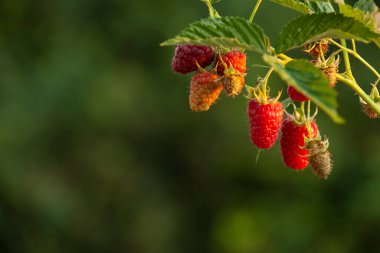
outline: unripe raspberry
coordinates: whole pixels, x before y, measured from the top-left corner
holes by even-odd
[[[190,94],[189,99],[190,109],[197,112],[209,110],[210,106],[217,100],[223,88],[223,87],[219,80],[217,80],[221,78],[218,75],[207,72],[203,73],[196,73],[191,80],[190,85]]]
[[[245,79],[243,75],[237,75],[233,74],[235,75],[227,76],[223,79],[223,87],[226,92],[228,96],[235,96],[240,94],[243,88],[245,83]]]
[[[204,68],[211,64],[214,59],[214,54],[213,49],[207,46],[189,45],[178,45],[175,50],[174,56],[172,60],[172,67],[173,71],[183,74],[186,74],[198,70],[197,62],[200,67]]]
[[[312,56],[316,58],[320,56],[320,52],[322,52],[324,56],[328,50],[329,42],[324,40],[319,42],[306,44],[305,45],[304,47],[307,52]]]
[[[372,119],[376,119],[380,118],[380,115],[368,104],[364,101],[361,101],[362,110],[365,115],[369,118]],[[380,102],[379,102],[375,104],[380,108]]]
[[[317,176],[323,179],[327,179],[330,174],[331,173],[333,164],[331,159],[331,155],[328,149],[327,150],[328,146],[321,140],[311,140],[311,141],[307,143],[306,147],[309,152],[309,162],[312,172]]]

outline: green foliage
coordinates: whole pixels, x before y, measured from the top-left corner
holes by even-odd
[[[376,5],[374,1],[372,0],[359,0],[355,3],[354,7],[361,10],[365,12],[372,12],[374,8],[375,6],[376,8]]]
[[[311,8],[313,12],[318,13],[331,13],[335,12],[335,10],[331,3],[327,1],[315,1],[303,0],[299,0],[302,2],[306,4]]]
[[[328,13],[320,13],[318,14],[305,15],[297,18],[289,23],[282,31],[276,43],[276,52],[281,53],[293,48],[300,47],[306,43],[320,40],[325,38],[348,39],[355,39],[363,42],[367,42],[378,37],[378,35],[361,22],[358,21],[353,18],[343,16],[342,14]]]
[[[329,86],[329,83],[323,73],[311,63],[306,60],[298,60],[292,61],[283,66],[278,61],[275,57],[264,55],[264,61],[274,68],[276,72],[287,84],[292,85],[296,89],[308,97],[318,106],[323,110],[337,123],[343,123],[344,121],[338,114],[336,110],[337,106],[337,92]]]
[[[371,1],[361,1],[367,3],[367,5],[361,4],[363,5],[355,5],[355,8],[349,5],[345,4],[339,4],[339,10],[344,16],[351,17],[367,26],[370,30],[378,34],[376,38],[372,39],[373,42],[379,47],[380,47],[380,33],[379,28],[377,23],[380,22],[376,19],[378,19],[380,14],[379,14],[375,4]],[[368,12],[371,11],[373,12]]]
[[[283,6],[297,11],[305,14],[309,14],[313,12],[313,10],[307,5],[306,4],[299,1],[293,0],[269,0],[271,1],[278,4]]]
[[[182,44],[194,44],[214,46],[237,47],[252,51],[255,51],[261,53],[269,53],[270,49],[269,40],[261,28],[257,25],[239,17],[224,17],[220,19],[207,18],[194,23],[186,28],[175,37],[166,41],[160,45],[164,46]]]
[[[368,13],[366,13],[360,9],[358,9],[346,4],[340,4],[339,7],[339,12],[345,16],[347,17],[351,17],[361,22],[367,26],[372,30],[374,30],[374,21],[372,16]]]

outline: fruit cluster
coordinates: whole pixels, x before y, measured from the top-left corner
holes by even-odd
[[[223,91],[229,96],[235,96],[241,93],[244,85],[247,91],[248,104],[247,113],[250,125],[250,135],[252,144],[261,150],[273,148],[279,138],[282,157],[285,165],[297,172],[310,166],[313,173],[320,178],[327,179],[331,172],[333,166],[327,138],[321,136],[316,120],[319,107],[336,123],[346,122],[337,111],[338,106],[336,86],[338,81],[353,90],[358,95],[363,114],[372,119],[380,118],[380,95],[377,86],[380,81],[380,73],[358,53],[356,42],[375,43],[380,49],[380,8],[372,1],[357,1],[353,6],[342,1],[271,1],[278,4],[302,13],[283,28],[274,44],[259,25],[253,21],[262,1],[257,0],[249,19],[231,16],[222,17],[211,4],[218,2],[213,0],[201,0],[206,4],[209,11],[209,18],[203,19],[191,24],[174,37],[160,44],[164,46],[177,46],[172,63],[173,71],[183,74],[195,72],[191,80],[189,102],[192,111],[207,111]],[[269,67],[265,76],[256,80],[254,88],[245,84],[246,72],[246,55],[244,50],[251,51],[261,55],[263,60]],[[376,76],[377,80],[372,85],[370,94],[366,93],[354,76],[351,66],[350,57],[354,57]],[[281,92],[271,97],[268,81],[273,71],[286,83],[288,97],[280,102]],[[294,59],[285,54],[289,51],[303,46],[303,51],[307,52],[310,59]],[[340,58],[344,64],[344,70],[339,70]],[[310,112],[315,106],[315,113]],[[350,46],[346,43],[350,39]]]
[[[217,100],[222,90],[225,90],[228,96],[235,96],[240,94],[245,84],[246,64],[246,53],[235,50],[232,50],[224,53],[207,46],[187,45],[178,45],[175,50],[175,54],[172,60],[172,70],[181,74],[186,74],[196,71],[190,82],[190,92],[189,99],[190,109],[197,112],[209,110],[210,106]],[[212,69],[208,71],[204,69],[212,64]]]
[[[294,107],[293,114],[288,113],[280,101],[281,91],[276,97],[270,98],[267,84],[271,71],[269,71],[265,78],[258,78],[256,87],[245,86],[248,92],[247,98],[249,99],[247,111],[250,125],[250,132],[251,142],[260,149],[269,149],[274,146],[281,131],[280,144],[281,152],[285,165],[297,171],[305,169],[310,165],[312,172],[320,178],[327,179],[332,169],[332,162],[328,148],[328,140],[322,140],[315,118],[316,114],[310,117],[310,106],[306,114],[304,107],[304,102],[309,101],[308,97],[300,92],[294,87],[289,85],[287,91]],[[246,67],[246,53],[235,49],[222,51],[221,49],[194,45],[178,45],[175,50],[174,56],[172,60],[172,70],[178,73],[183,74],[195,72],[190,82],[190,92],[189,99],[190,109],[197,112],[209,110],[210,106],[217,100],[223,89],[228,96],[235,96],[241,93],[245,83]],[[328,41],[319,41],[319,42],[305,45],[305,50],[314,58],[311,62],[323,72],[329,81],[331,88],[335,87],[339,61],[333,53],[329,58],[325,59],[325,55],[328,49]],[[294,104],[300,102],[299,108]],[[208,71],[204,68],[211,66]]]

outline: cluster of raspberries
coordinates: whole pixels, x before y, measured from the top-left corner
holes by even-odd
[[[172,70],[181,74],[186,74],[196,71],[190,82],[190,92],[189,99],[190,109],[194,111],[207,111],[210,107],[218,98],[222,90],[224,89],[228,96],[235,96],[241,93],[244,86],[245,81],[244,77],[246,72],[246,57],[245,53],[239,51],[233,50],[226,53],[216,53],[212,48],[207,46],[187,45],[177,45],[174,56],[172,60]],[[211,65],[213,66],[212,70],[206,71],[204,68]]]
[[[315,119],[302,115],[295,111],[293,115],[287,113],[287,117],[284,119],[284,107],[278,100],[280,96],[271,99],[267,94],[266,88],[261,89],[256,88],[249,100],[247,111],[250,125],[250,135],[252,143],[260,149],[269,149],[274,146],[281,131],[280,146],[281,152],[285,165],[297,171],[302,170],[310,165],[312,172],[320,178],[327,179],[332,169],[332,163],[327,140],[322,140]],[[186,45],[177,45],[172,62],[172,70],[178,73],[184,74],[195,72],[190,83],[190,92],[189,99],[190,109],[194,111],[207,111],[218,98],[223,89],[229,97],[240,94],[245,83],[246,67],[246,53],[236,50],[221,53],[208,46]],[[321,61],[319,56],[327,52],[328,44],[322,42],[307,46],[306,51],[316,58],[312,61],[329,79],[331,87],[335,86],[339,60]],[[294,101],[304,102],[310,100],[293,87],[288,85],[288,95]],[[210,71],[203,69],[211,65],[212,67]]]

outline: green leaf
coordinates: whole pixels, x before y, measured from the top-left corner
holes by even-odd
[[[281,53],[293,48],[299,47],[307,43],[320,40],[325,38],[348,39],[355,39],[364,42],[368,42],[378,37],[378,35],[362,23],[352,18],[343,16],[342,14],[330,13],[317,13],[319,14],[303,15],[290,22],[282,31],[276,43],[276,52]]]
[[[309,6],[299,1],[295,0],[269,0],[271,1],[278,4],[283,6],[297,11],[305,14],[309,14],[313,12]]]
[[[367,26],[370,30],[376,33],[377,33],[377,38],[373,39],[372,39],[374,43],[378,46],[379,46],[380,34],[380,12],[379,14],[378,9],[373,3],[372,7],[367,9],[372,9],[372,12],[367,12],[361,9],[355,8],[349,5],[345,4],[339,4],[339,10],[344,16],[351,17]]]
[[[261,53],[269,53],[270,51],[269,39],[264,33],[262,29],[257,25],[239,17],[223,17],[219,19],[208,18],[201,20],[190,25],[178,34],[177,36],[162,43],[161,46],[165,46],[181,44],[190,44],[216,46],[236,47]]]
[[[331,13],[335,12],[335,10],[333,6],[330,2],[326,1],[314,1],[304,0],[300,0],[300,2],[302,2],[309,6],[313,12],[318,13]]]
[[[339,12],[343,14],[343,15],[347,17],[351,17],[361,22],[367,26],[372,30],[374,29],[374,22],[373,18],[370,14],[366,13],[360,9],[358,9],[346,4],[339,4]]]
[[[376,6],[375,2],[372,0],[360,0],[355,3],[354,7],[368,13],[368,12],[372,12]]]
[[[274,68],[275,72],[289,85],[293,86],[294,88],[308,97],[320,108],[328,114],[335,123],[344,123],[344,119],[337,114],[337,92],[329,86],[329,83],[324,74],[312,64],[306,60],[296,60],[290,62],[284,66],[278,62],[277,58],[268,55],[264,55],[263,60]]]

